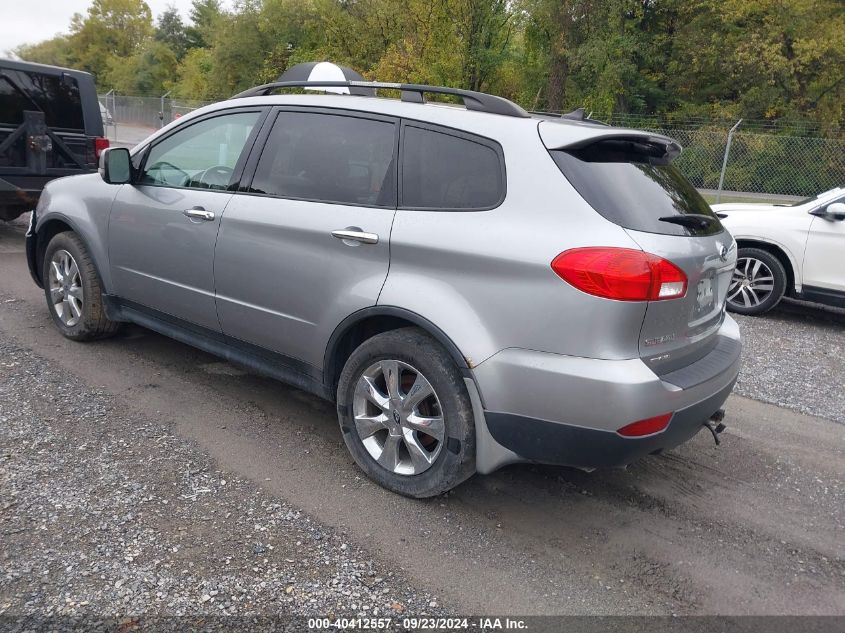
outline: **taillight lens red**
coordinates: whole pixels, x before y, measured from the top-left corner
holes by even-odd
[[[667,427],[672,416],[672,412],[631,423],[617,430],[617,433],[625,437],[640,437],[654,434],[662,431]]]
[[[110,147],[110,141],[106,138],[100,137],[94,138],[94,144],[95,156],[98,161],[102,151]]]
[[[558,255],[552,262],[551,267],[560,277],[579,290],[595,296],[622,301],[655,301],[684,297],[687,289],[687,278],[684,272],[671,262],[655,255],[632,249],[609,247],[574,248]]]

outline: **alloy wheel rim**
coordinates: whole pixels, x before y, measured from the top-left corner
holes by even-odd
[[[774,275],[771,269],[762,261],[755,258],[739,258],[729,287],[727,301],[735,306],[743,308],[753,308],[765,302],[774,291]]]
[[[82,319],[83,304],[83,289],[78,265],[71,254],[65,250],[57,250],[50,261],[49,278],[49,291],[53,309],[61,322],[68,327],[73,327]]]
[[[439,399],[428,379],[418,370],[408,363],[396,360],[381,360],[369,366],[358,379],[353,400],[353,413],[356,430],[367,452],[380,466],[393,473],[409,476],[417,475],[429,469],[437,459],[445,440],[445,423]]]

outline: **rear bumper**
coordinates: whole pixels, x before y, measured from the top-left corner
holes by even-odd
[[[611,431],[593,429],[510,414],[486,412],[485,416],[489,433],[501,445],[526,460],[543,463],[564,465],[587,469],[624,466],[649,454],[673,448],[689,440],[703,428],[703,423],[721,408],[734,386],[735,380],[720,391],[695,405],[675,412],[667,428],[660,433],[642,438],[628,438]]]
[[[474,375],[484,402],[486,429],[502,455],[480,454],[480,461],[495,466],[478,468],[485,473],[504,463],[523,460],[590,468],[625,465],[649,453],[674,447],[688,440],[700,430],[704,422],[722,406],[733,388],[739,372],[741,347],[738,326],[729,316],[718,333],[722,339],[712,353],[682,371],[659,377],[639,359],[617,361],[577,358],[520,349],[503,350],[475,368]],[[673,413],[668,427],[660,433],[640,438],[623,437],[615,431],[632,422],[668,413]]]

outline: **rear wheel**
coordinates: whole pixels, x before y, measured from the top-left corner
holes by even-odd
[[[785,293],[787,282],[786,272],[781,262],[769,252],[754,248],[740,248],[738,252],[737,263],[727,294],[727,308],[734,312],[747,315],[761,315],[775,307]]]
[[[47,246],[43,263],[42,277],[48,307],[55,324],[65,337],[80,341],[109,337],[117,331],[119,324],[107,319],[102,301],[102,286],[92,259],[82,241],[73,232],[63,232],[54,236]]]
[[[341,374],[337,391],[339,419],[345,443],[356,462],[369,477],[384,487],[403,495],[422,498],[437,495],[459,484],[475,472],[474,457],[475,446],[472,407],[461,375],[451,358],[438,343],[416,328],[403,328],[378,335],[366,341],[352,353]]]

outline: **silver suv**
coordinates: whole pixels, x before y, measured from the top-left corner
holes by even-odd
[[[268,84],[194,112],[165,127],[131,151],[115,148],[104,152],[99,173],[50,182],[33,215],[26,248],[33,278],[43,288],[54,323],[71,340],[90,340],[114,334],[120,322],[134,322],[336,402],[343,439],[357,464],[377,483],[399,493],[420,498],[444,492],[471,476],[522,460],[587,468],[623,466],[640,457],[677,446],[717,419],[739,372],[741,344],[737,325],[723,310],[736,258],[735,242],[699,195],[671,163],[681,150],[673,140],[650,133],[603,126],[577,116],[531,115],[509,101],[486,94],[430,86],[323,82],[308,87],[348,86],[353,95],[273,94],[294,84]],[[447,93],[466,106],[424,101],[425,93]],[[359,95],[384,88],[401,91],[402,100]]]

